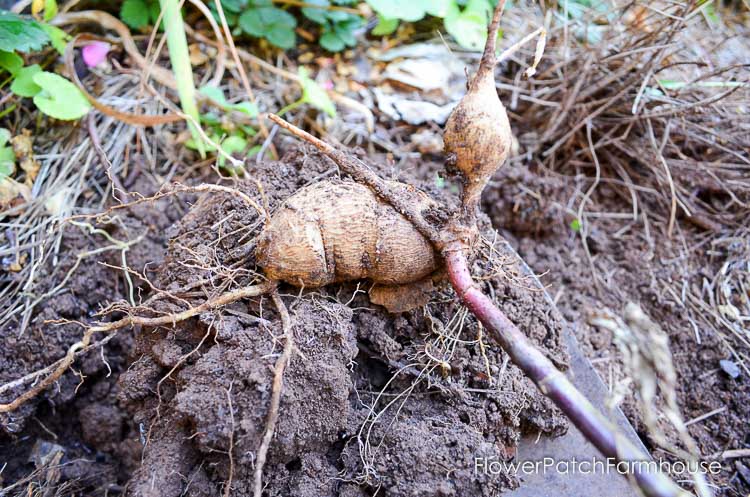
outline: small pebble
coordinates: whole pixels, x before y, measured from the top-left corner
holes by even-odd
[[[720,360],[719,362],[722,370],[733,379],[737,379],[741,373],[739,366],[735,362],[728,360]]]

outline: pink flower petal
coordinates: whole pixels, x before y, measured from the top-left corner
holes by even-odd
[[[83,47],[82,52],[83,59],[88,67],[94,67],[104,62],[111,46],[108,43],[99,41],[95,41]]]

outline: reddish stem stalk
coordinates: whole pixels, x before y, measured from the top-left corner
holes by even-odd
[[[442,251],[450,281],[463,302],[484,326],[494,340],[507,352],[514,364],[521,368],[525,374],[533,380],[542,393],[549,397],[567,416],[584,435],[605,457],[623,461],[650,461],[649,456],[637,448],[606,419],[570,381],[506,316],[478,287],[472,278],[465,255],[465,246],[459,242],[452,242]],[[629,464],[629,475],[634,477],[642,491],[649,497],[674,497],[690,495],[660,472],[650,470],[649,465]]]

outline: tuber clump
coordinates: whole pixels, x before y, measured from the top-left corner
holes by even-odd
[[[307,186],[288,198],[273,216],[260,236],[256,253],[257,261],[270,279],[281,280],[296,286],[319,287],[334,283],[364,279],[386,285],[400,285],[418,281],[436,270],[437,256],[430,242],[414,228],[413,224],[386,203],[377,198],[367,186],[348,181],[325,181]],[[425,194],[399,182],[390,182],[391,187],[415,198],[425,209],[433,203]]]
[[[415,229],[414,219],[408,220],[387,203],[378,198],[382,193],[357,183],[325,182],[308,186],[291,197],[273,217],[259,239],[256,260],[269,278],[299,286],[314,287],[367,278],[380,285],[403,285],[422,281],[436,269],[438,257],[433,246],[438,246],[445,241],[425,236],[425,229]],[[476,231],[476,214],[482,192],[492,175],[508,156],[512,141],[512,135],[506,111],[497,94],[494,79],[494,68],[496,64],[495,41],[504,4],[503,0],[493,14],[487,42],[479,68],[468,86],[467,93],[449,117],[444,135],[445,151],[464,176],[463,216],[457,216],[454,226],[456,232]],[[345,155],[276,116],[269,115],[272,120],[313,144],[340,165],[350,160]],[[391,189],[390,198],[409,197],[414,189],[398,182],[387,182]],[[404,298],[385,298],[400,292],[380,291],[377,298],[390,309],[402,308],[392,303]],[[415,210],[420,212],[430,205],[429,197],[421,193],[414,198]]]

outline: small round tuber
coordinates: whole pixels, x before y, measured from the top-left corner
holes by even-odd
[[[450,115],[444,131],[444,151],[465,177],[463,203],[468,215],[473,216],[479,204],[482,191],[493,174],[506,159],[512,144],[512,134],[506,110],[498,96],[494,78],[494,69],[496,62],[495,43],[502,7],[496,9],[489,28],[488,39],[477,73],[470,81],[467,92]]]
[[[437,257],[431,244],[411,223],[389,205],[378,199],[367,186],[352,182],[325,181],[305,187],[287,199],[274,215],[260,236],[256,253],[257,261],[270,279],[281,280],[297,286],[318,287],[334,283],[368,278],[377,283],[388,285],[399,285],[418,281],[433,272],[437,265]],[[392,188],[403,189],[403,194],[412,196],[426,209],[432,202],[425,194],[403,184],[391,181]]]

